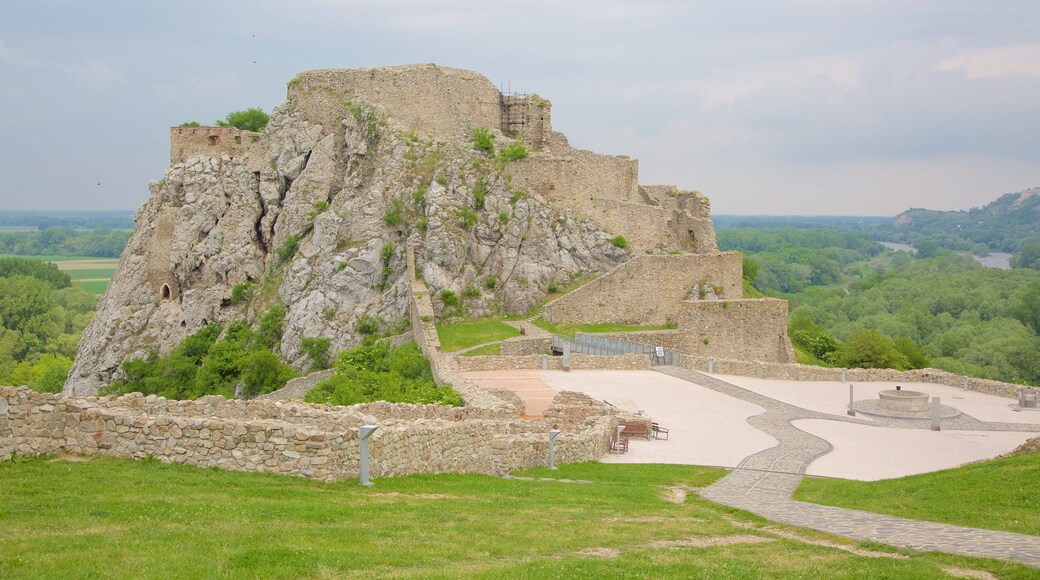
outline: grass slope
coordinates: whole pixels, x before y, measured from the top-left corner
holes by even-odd
[[[895,479],[867,482],[833,479],[805,478],[793,497],[799,500],[917,519],[1040,536],[1040,511],[1035,504],[1040,492],[1040,451],[972,464],[952,469]]]
[[[446,475],[377,479],[373,488],[362,488],[354,482],[327,484],[298,478],[102,458],[72,462],[51,457],[0,463],[0,576],[43,578],[98,577],[156,578],[241,577],[464,577],[828,577],[943,577],[942,565],[987,569],[1002,575],[1026,577],[1035,571],[1015,564],[936,554],[911,554],[908,559],[872,557],[771,535],[757,518],[690,496],[683,505],[667,502],[662,485],[706,486],[724,474],[722,470],[692,466],[580,464],[562,467],[559,471],[535,470],[531,475],[588,479],[590,484],[513,480],[477,475]],[[677,541],[748,535],[765,538],[767,542],[669,548],[649,545],[653,541]],[[617,550],[617,558],[601,558],[581,551]],[[802,531],[804,538],[822,538],[817,533]]]
[[[443,352],[451,352],[477,345],[502,340],[520,335],[519,330],[497,319],[478,319],[452,323],[437,324],[437,330]]]
[[[677,325],[671,324],[652,326],[643,326],[608,323],[586,324],[562,323],[551,323],[540,318],[533,321],[536,325],[554,334],[575,338],[576,332],[591,333],[610,333],[665,330],[677,329]]]

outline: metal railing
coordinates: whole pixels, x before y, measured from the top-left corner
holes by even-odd
[[[642,344],[610,337],[579,333],[574,340],[554,334],[552,341],[552,349],[554,353],[563,353],[564,343],[570,344],[570,352],[583,354],[603,356],[615,356],[634,353],[647,355],[652,366],[659,365],[679,365],[680,352],[674,350]]]

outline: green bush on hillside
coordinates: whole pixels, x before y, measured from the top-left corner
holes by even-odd
[[[471,139],[474,149],[485,152],[493,152],[495,135],[487,127],[477,127],[471,135]]]
[[[134,392],[159,395],[171,399],[192,399],[211,394],[232,398],[241,382],[241,395],[248,397],[270,392],[281,387],[297,374],[291,367],[282,363],[271,350],[280,340],[285,308],[277,305],[268,310],[258,321],[258,329],[254,332],[245,321],[232,322],[224,330],[219,324],[212,323],[186,338],[168,356],[161,356],[153,350],[143,359],[133,359],[122,364],[126,379],[111,384],[104,392],[114,394]]]
[[[437,387],[428,362],[413,342],[394,348],[384,341],[375,342],[370,340],[355,348],[341,353],[335,366],[336,371],[333,376],[320,382],[305,397],[305,401],[312,403],[328,403],[336,405],[348,405],[376,401],[429,404],[434,403],[461,407],[462,401],[458,393],[448,387]]]

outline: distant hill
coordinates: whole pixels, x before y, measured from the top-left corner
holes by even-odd
[[[909,244],[916,246],[926,239],[938,247],[969,252],[978,245],[984,245],[991,251],[1016,252],[1020,250],[1024,241],[1040,236],[1040,188],[1033,188],[1015,193],[1009,193],[982,207],[956,211],[943,211],[914,208],[897,215],[890,223],[880,226],[875,232],[876,239]]]

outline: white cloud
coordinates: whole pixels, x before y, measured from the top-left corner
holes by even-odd
[[[935,68],[940,71],[961,70],[972,79],[1020,74],[1034,76],[1040,76],[1040,44],[1026,44],[1028,45],[1003,46],[980,49],[971,49],[958,51],[954,56],[945,59],[937,63]]]
[[[0,63],[8,64],[13,66],[26,67],[31,67],[40,64],[36,60],[26,56],[22,50],[15,48],[8,47],[4,41],[0,38]]]

